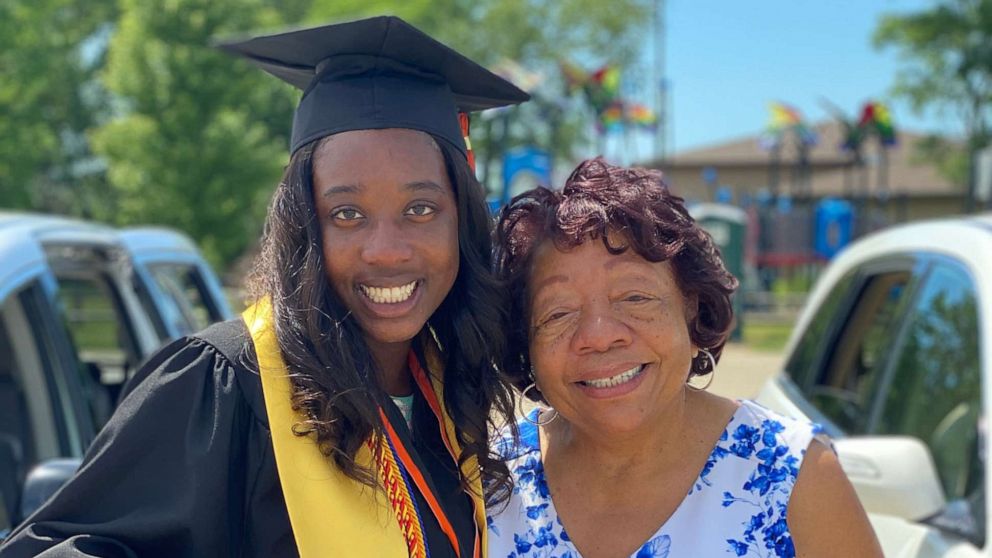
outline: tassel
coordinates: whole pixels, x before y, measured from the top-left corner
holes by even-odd
[[[475,156],[471,144],[469,131],[470,129],[470,118],[468,113],[460,112],[458,115],[460,127],[463,134],[464,144],[465,142],[468,163],[473,172],[475,171]]]

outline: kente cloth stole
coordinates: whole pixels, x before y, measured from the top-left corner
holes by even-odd
[[[304,418],[292,408],[289,374],[280,352],[272,323],[272,309],[268,299],[261,299],[243,313],[256,353],[277,467],[295,540],[301,558],[314,558],[326,556],[402,558],[428,558],[429,552],[420,515],[433,513],[460,558],[471,558],[462,556],[451,524],[384,412],[380,410],[386,436],[368,439],[356,455],[356,462],[365,467],[377,462],[382,490],[374,490],[346,476],[319,449],[313,436],[295,436],[292,428]],[[436,373],[428,375],[411,352],[409,363],[415,381],[438,420],[441,436],[453,458],[461,454],[453,424],[442,403],[444,399],[440,360],[431,350],[425,350],[428,369]],[[462,465],[462,472],[471,482],[476,531],[473,558],[486,558],[486,521],[477,459],[472,457]],[[419,490],[428,504],[428,509],[418,509],[412,490]]]

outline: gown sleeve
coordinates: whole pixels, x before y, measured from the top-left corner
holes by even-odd
[[[211,344],[199,338],[185,338],[166,347],[145,364],[131,390],[88,451],[78,472],[54,497],[16,529],[0,549],[1,558],[42,557],[130,557],[239,556],[245,512],[245,485],[254,475],[245,469],[249,423],[257,417],[241,393],[238,375],[252,373],[233,363]]]

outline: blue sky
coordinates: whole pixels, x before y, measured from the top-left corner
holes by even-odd
[[[818,100],[823,96],[851,114],[869,97],[892,101],[889,92],[901,62],[893,50],[876,51],[870,41],[880,14],[918,11],[932,5],[926,0],[759,0],[747,3],[728,0],[667,0],[667,74],[672,85],[669,106],[673,114],[669,152],[685,150],[759,132],[768,122],[767,102],[778,99],[797,107],[812,122],[829,117]],[[914,115],[906,102],[889,102],[896,128],[918,131],[956,132],[961,129],[953,114]]]

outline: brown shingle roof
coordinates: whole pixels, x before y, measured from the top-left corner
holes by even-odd
[[[888,166],[888,182],[890,192],[914,195],[961,195],[964,186],[953,184],[939,173],[933,164],[921,161],[915,154],[915,143],[926,136],[910,132],[899,131],[897,144],[887,150]],[[768,169],[771,153],[760,146],[759,136],[755,135],[718,144],[677,153],[669,160],[652,162],[650,166],[664,170],[699,168],[705,167],[747,169]],[[808,151],[811,176],[811,190],[814,195],[843,195],[845,191],[845,168],[850,156],[841,150],[842,132],[840,125],[834,122],[824,122],[815,126],[819,142]],[[865,161],[864,172],[869,173],[868,192],[876,192],[880,159],[876,140],[872,138],[867,143],[863,151]],[[781,173],[787,177],[799,158],[793,137],[789,134],[780,154]]]

